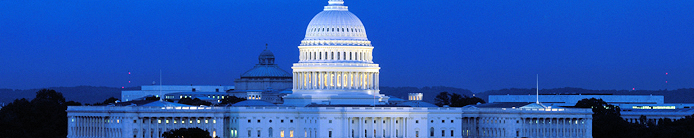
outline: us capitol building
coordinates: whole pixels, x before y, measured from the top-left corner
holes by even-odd
[[[365,28],[358,17],[351,13],[341,0],[329,0],[328,5],[309,22],[304,39],[298,47],[300,54],[298,63],[292,65],[290,91],[280,91],[273,94],[281,96],[281,102],[270,102],[263,100],[264,92],[245,91],[248,100],[228,106],[192,106],[162,101],[141,101],[135,100],[104,106],[68,106],[68,138],[159,138],[162,133],[173,129],[198,127],[208,131],[213,137],[228,138],[387,138],[400,138],[451,137],[457,138],[504,137],[574,137],[588,138],[592,137],[592,110],[586,109],[547,107],[540,103],[510,104],[482,104],[463,107],[437,107],[422,101],[422,93],[411,93],[407,100],[396,105],[394,99],[390,102],[391,97],[379,93],[379,65],[373,62],[372,52],[374,48],[367,38]],[[263,52],[260,63],[274,64],[274,55],[270,60],[271,53]],[[222,90],[220,94],[233,93],[237,96],[241,91],[236,90],[228,91]],[[223,90],[228,86],[220,86]],[[275,81],[280,84],[285,81]]]

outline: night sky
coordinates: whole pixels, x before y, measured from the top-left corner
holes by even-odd
[[[585,1],[543,0],[539,1],[489,0],[434,0],[430,1],[398,0],[346,0],[345,5],[364,22],[368,37],[374,47],[374,62],[381,65],[380,86],[448,86],[469,89],[475,92],[507,88],[535,88],[535,75],[539,74],[540,88],[577,87],[591,89],[627,89],[648,90],[690,88],[694,85],[694,0],[656,1]],[[82,85],[120,87],[147,85],[159,80],[159,70],[163,72],[163,84],[196,85],[233,85],[233,80],[258,62],[257,57],[267,44],[276,57],[276,62],[284,69],[291,72],[292,63],[298,62],[298,46],[303,38],[309,21],[327,5],[327,0],[217,0],[205,1],[103,0],[54,0],[44,1],[4,0],[0,3],[0,88],[23,89]]]

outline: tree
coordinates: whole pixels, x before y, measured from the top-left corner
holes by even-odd
[[[197,128],[183,128],[172,130],[167,131],[163,133],[162,132],[162,137],[167,138],[213,138],[210,136],[210,132],[207,131],[196,127]]]
[[[67,114],[65,111],[68,105],[81,105],[80,103],[72,101],[66,102],[62,94],[53,90],[43,89],[36,92],[36,97],[30,101],[26,99],[17,99],[0,110],[0,137],[31,137],[54,138],[64,138],[67,134]]]
[[[234,104],[239,102],[247,100],[248,99],[243,98],[239,98],[235,96],[228,96],[221,100],[221,101],[218,105]]]
[[[198,106],[202,105],[209,106],[211,105],[211,103],[206,101],[201,100],[198,98],[193,99],[189,98],[183,98],[179,100],[178,103],[189,105]]]
[[[434,100],[435,100],[435,105],[439,106],[440,107],[444,106],[445,105],[450,105],[450,98],[448,92],[442,92],[437,95],[436,96]]]
[[[485,101],[477,97],[468,97],[466,94],[465,96],[455,93],[442,92],[437,95],[435,99],[436,103],[434,103],[438,106],[448,105],[451,107],[462,107],[468,105],[473,105],[479,103],[486,103]]]
[[[144,99],[147,101],[156,101],[160,99],[160,97],[153,96],[149,96]]]
[[[613,105],[608,104],[601,99],[590,98],[592,99],[582,99],[576,103],[575,107],[584,108],[591,108],[593,112],[593,121],[592,123],[593,137],[598,138],[612,138],[616,137],[618,138],[622,137],[626,138],[631,137],[638,137],[635,132],[636,132],[635,126],[634,126],[620,117],[620,108]]]
[[[107,99],[100,103],[91,104],[94,105],[107,105],[113,103],[117,103],[115,102],[119,100],[118,99],[114,97],[111,97]]]

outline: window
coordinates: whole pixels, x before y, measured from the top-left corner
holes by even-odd
[[[414,122],[419,123],[419,121],[417,120]]]
[[[332,137],[332,131],[329,131],[328,135],[329,133],[329,137]]]
[[[251,135],[251,130],[248,130],[248,137],[251,137],[252,133]]]
[[[290,130],[290,137],[291,137],[295,136],[292,134],[294,134],[294,130]]]
[[[443,123],[445,123],[445,120],[440,121]]]
[[[434,129],[432,126],[430,129],[430,136],[433,137],[434,135]]]
[[[442,137],[445,137],[445,130],[440,130],[442,131],[441,135],[442,133]]]
[[[261,135],[261,130],[257,130],[257,137],[260,137]]]
[[[257,120],[257,123],[260,123],[260,120]]]
[[[192,92],[195,92],[197,90],[194,88],[192,88]]]
[[[281,130],[280,133],[280,137],[284,137],[284,130]]]
[[[285,122],[283,121],[285,120],[281,120],[281,123]]]
[[[452,131],[450,133],[452,138],[454,135],[454,130],[450,130]]]
[[[293,123],[293,120],[290,120],[290,123]]]
[[[219,89],[217,87],[216,92],[219,92]]]
[[[332,120],[329,120],[329,123],[332,123]]]
[[[271,126],[269,129],[268,127],[268,133],[269,137],[273,137],[273,130]]]
[[[251,121],[252,120],[248,119],[248,123],[251,123]]]
[[[272,120],[269,120],[269,123],[272,123]]]
[[[433,120],[430,120],[431,123],[433,123]]]
[[[419,131],[415,131],[415,136],[418,137],[419,137]]]
[[[450,120],[450,123],[454,123],[454,120]]]

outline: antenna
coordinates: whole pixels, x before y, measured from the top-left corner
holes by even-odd
[[[162,91],[162,72],[160,68],[160,80],[159,85],[160,83],[159,93],[159,97],[160,101],[164,101],[163,100],[162,96],[163,98]]]
[[[535,74],[535,83],[537,86],[536,85],[537,89],[535,91],[535,103],[540,104],[540,76],[539,74]]]

